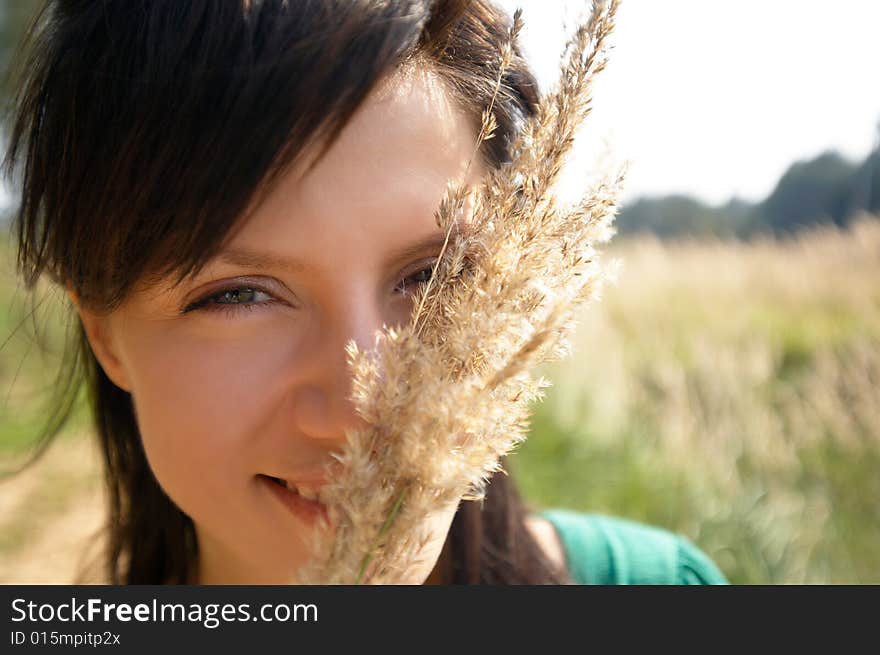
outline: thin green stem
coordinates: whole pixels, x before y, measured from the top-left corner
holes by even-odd
[[[355,584],[361,584],[367,568],[372,560],[380,541],[387,533],[397,516],[403,503],[408,488],[404,488],[400,493],[395,501],[394,505],[385,520],[374,544],[368,553],[364,556]]]

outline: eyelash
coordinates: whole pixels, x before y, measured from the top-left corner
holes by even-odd
[[[241,285],[223,288],[189,304],[182,313],[187,313],[198,310],[212,312],[220,312],[228,314],[235,314],[242,311],[251,312],[273,304],[278,304],[280,301],[272,297],[270,293],[256,286]],[[255,293],[260,293],[270,296],[270,300],[259,302],[244,303],[238,302],[234,303],[212,302],[225,294],[242,291],[251,291]],[[404,283],[412,278],[420,276],[425,273],[432,275],[435,262],[400,281]],[[404,294],[399,283],[394,290]],[[420,280],[416,285],[424,284],[428,280]]]

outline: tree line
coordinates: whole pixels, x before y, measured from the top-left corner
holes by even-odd
[[[619,233],[650,232],[662,237],[713,236],[725,238],[748,238],[759,234],[790,235],[805,227],[829,223],[843,227],[863,211],[880,215],[880,125],[878,125],[878,145],[862,162],[853,162],[832,151],[825,152],[812,159],[793,163],[781,177],[770,194],[760,202],[751,203],[735,198],[720,206],[710,206],[690,196],[676,195],[640,198],[622,207],[616,222]]]

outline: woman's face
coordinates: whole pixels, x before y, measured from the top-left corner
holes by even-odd
[[[309,533],[316,525],[289,510],[261,478],[266,475],[296,481],[308,479],[330,460],[330,452],[342,448],[346,429],[363,427],[348,398],[351,382],[343,346],[353,338],[363,350],[372,347],[377,329],[409,320],[412,292],[440,252],[443,236],[433,217],[449,179],[462,179],[476,137],[466,117],[449,101],[439,83],[425,76],[397,77],[367,100],[320,163],[303,179],[297,169],[285,177],[219,255],[194,279],[176,287],[162,284],[135,292],[114,312],[103,318],[81,310],[92,347],[111,380],[131,393],[149,465],[166,494],[194,521],[199,545],[199,583],[286,583],[308,556]],[[422,584],[435,565],[457,506],[450,506],[425,521],[433,537],[424,564],[405,581]],[[475,162],[467,176],[473,182],[480,172]]]

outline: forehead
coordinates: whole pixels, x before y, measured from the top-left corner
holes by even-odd
[[[403,238],[418,238],[434,225],[433,216],[450,180],[475,182],[483,170],[473,149],[477,135],[472,120],[455,103],[441,81],[429,72],[396,73],[378,87],[365,101],[321,160],[307,173],[302,165],[285,174],[232,240],[231,245],[256,248],[270,243],[302,251],[305,239],[316,248],[340,247],[342,235],[364,238],[381,234]]]
[[[473,128],[473,120],[454,101],[446,83],[435,74],[423,68],[409,68],[401,70],[379,84],[352,119],[340,138],[342,146],[334,155],[339,156],[348,145],[368,156],[392,152],[424,155],[422,148],[429,147],[437,157],[454,157],[457,162],[471,153],[477,135]]]

